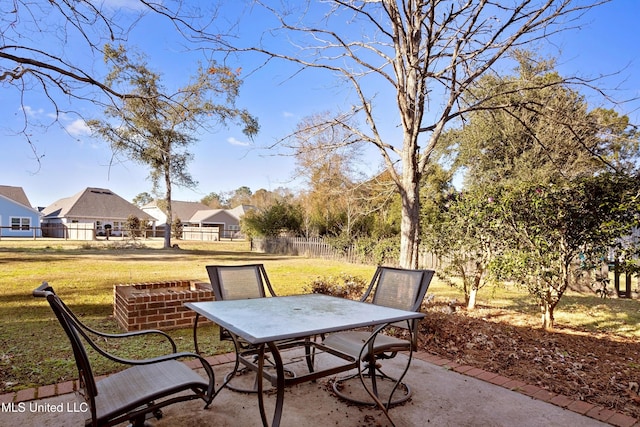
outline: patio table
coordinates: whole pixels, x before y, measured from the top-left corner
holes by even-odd
[[[293,378],[285,378],[283,361],[279,351],[278,342],[293,339],[303,339],[313,336],[362,327],[385,325],[424,317],[423,313],[402,310],[320,294],[308,294],[280,297],[188,303],[184,305],[258,348],[257,366],[251,367],[258,371],[258,400],[263,425],[267,426],[268,422],[264,408],[262,388],[263,377],[267,377],[276,387],[276,401],[272,424],[275,427],[279,426],[283,408],[284,390],[287,385],[315,379],[348,369],[356,368],[360,369],[360,361],[345,355],[333,354],[348,361],[340,367],[313,372]],[[264,360],[265,346],[273,356],[276,370],[275,375],[264,371]],[[374,330],[374,335],[384,328],[379,327]],[[378,403],[387,415],[386,408]]]

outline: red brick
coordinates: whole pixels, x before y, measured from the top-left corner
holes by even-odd
[[[460,373],[465,373],[470,370],[473,369],[474,369],[474,367],[467,365],[461,365],[454,367],[453,370]]]
[[[460,366],[460,364],[456,362],[452,361],[450,361],[450,362],[444,365],[441,366],[448,369],[454,369],[458,366]]]
[[[32,388],[28,389],[19,390],[16,394],[15,401],[20,402],[25,401],[32,400],[36,397],[35,396],[36,389]]]
[[[201,368],[202,366],[202,364],[199,359],[190,359],[192,360],[188,360],[184,361],[185,364],[192,369]]]
[[[540,387],[534,385],[526,384],[520,388],[520,392],[524,394],[532,397],[536,394],[542,390]]]
[[[0,403],[9,403],[13,402],[15,397],[15,393],[11,392],[11,393],[0,394]]]
[[[588,411],[585,415],[598,420],[601,421],[605,421],[612,417],[615,413],[616,412],[605,408],[601,406],[595,406],[595,407]]]
[[[518,390],[523,389],[521,388],[527,385],[527,384],[521,381],[517,380],[512,380],[502,385],[504,387],[511,390]]]
[[[563,407],[564,408],[568,407],[575,400],[563,395],[555,395],[549,402],[557,406]]]
[[[475,367],[470,370],[464,373],[467,375],[475,377],[481,375],[487,371],[477,368],[476,369]]]
[[[434,355],[427,353],[418,353],[417,357],[418,357],[422,360],[432,363],[438,360],[439,360],[443,359],[439,356]]]
[[[476,378],[486,381],[488,381],[493,378],[497,376],[498,376],[498,374],[488,371],[484,371],[484,372],[476,376]]]
[[[42,386],[38,388],[37,393],[38,399],[54,396],[55,394],[55,385],[45,385],[47,386]]]
[[[547,390],[543,389],[540,390],[540,391],[536,393],[533,397],[539,400],[546,401],[544,402],[549,402],[552,398],[556,396],[556,394]]]
[[[512,379],[499,375],[497,375],[489,380],[490,383],[501,386],[505,384],[511,380]]]
[[[58,395],[66,394],[71,393],[75,390],[75,386],[74,381],[66,381],[68,382],[59,383],[57,386],[57,391]]]
[[[452,360],[444,358],[440,358],[436,360],[431,362],[432,363],[439,366],[445,366],[452,362],[450,361]]]
[[[619,427],[631,427],[635,425],[637,421],[635,418],[620,413],[616,413],[606,421],[607,423]]]
[[[575,401],[575,400],[566,408],[581,414],[585,414],[592,409],[595,405],[582,401]]]

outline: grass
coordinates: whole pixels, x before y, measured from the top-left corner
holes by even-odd
[[[30,292],[45,279],[75,312],[88,324],[101,330],[115,332],[120,331],[112,317],[113,288],[116,284],[183,279],[208,281],[205,264],[264,263],[276,293],[283,295],[301,293],[305,284],[319,276],[337,275],[342,272],[368,278],[373,274],[376,267],[350,264],[344,262],[252,253],[247,242],[178,242],[181,249],[161,250],[162,241],[144,241],[144,247],[126,248],[118,241],[87,243],[57,240],[13,240],[1,239],[0,244],[0,393],[77,378],[68,343],[46,302],[32,297]],[[640,308],[637,300],[600,299],[591,294],[568,293],[556,310],[556,320],[560,324],[588,331],[611,332],[630,337],[640,338]],[[526,293],[518,288],[501,287],[480,291],[478,303],[536,315],[539,309]],[[113,352],[129,357],[143,357],[164,352],[168,349],[160,342],[137,341],[126,345],[110,342]],[[201,348],[208,354],[230,351],[228,344],[218,342],[216,326],[210,326],[199,333]],[[439,300],[463,299],[460,292],[434,279],[429,291]],[[187,329],[169,331],[182,351],[193,351],[192,330]],[[112,372],[116,367],[113,363],[96,362],[93,367],[97,374]]]
[[[232,263],[264,263],[275,290],[279,295],[300,293],[304,284],[317,276],[336,275],[343,271],[366,277],[372,276],[375,267],[350,265],[340,262],[312,260],[301,257],[274,256],[250,252],[248,242],[221,242],[213,243],[179,242],[180,250],[161,250],[161,242],[145,242],[145,248],[123,249],[121,242],[94,242],[90,244],[66,241],[31,241],[2,239],[0,246],[0,393],[68,380],[77,376],[68,344],[46,301],[32,298],[31,292],[45,279],[68,305],[89,325],[98,329],[113,332],[120,331],[112,316],[113,286],[118,284],[181,279],[208,280],[205,265]],[[138,341],[109,348],[115,353],[138,358],[164,352],[168,348],[162,344]],[[230,351],[231,347],[219,343],[215,326],[199,334],[202,349],[208,354]],[[180,351],[193,351],[191,328],[171,331],[170,335],[176,340]],[[117,368],[113,363],[99,362],[97,357],[93,367],[97,374],[110,372]]]

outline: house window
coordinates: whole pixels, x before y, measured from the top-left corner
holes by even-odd
[[[238,231],[240,230],[240,226],[238,225],[229,225],[228,230],[233,231]]]
[[[14,230],[19,230],[26,231],[30,230],[31,222],[31,218],[25,217],[12,217],[11,220],[11,229]]]

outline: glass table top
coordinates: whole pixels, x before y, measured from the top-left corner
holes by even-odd
[[[359,327],[377,325],[424,317],[423,313],[402,310],[325,295],[319,294],[302,295],[266,298],[188,303],[185,306],[253,344],[257,344],[293,338],[301,338],[317,334],[332,332]]]

